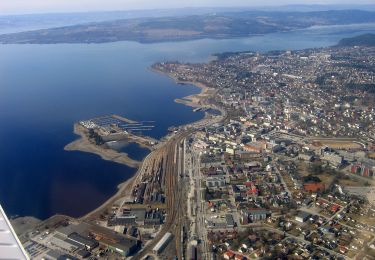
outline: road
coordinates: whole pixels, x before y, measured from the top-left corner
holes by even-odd
[[[311,242],[304,239],[305,238],[295,236],[286,232],[279,230],[265,224],[261,227],[257,228],[254,228],[255,231],[256,229],[263,230],[268,230],[281,235],[285,235],[287,237],[294,239],[298,241],[306,244],[310,246]],[[340,258],[344,259],[348,258],[346,256],[334,251],[322,246],[314,244],[314,246],[315,246],[321,250],[325,251],[335,256]]]
[[[209,247],[207,244],[208,239],[207,238],[207,231],[204,218],[206,208],[205,207],[205,202],[203,198],[203,188],[201,187],[201,183],[203,179],[203,176],[200,170],[200,151],[193,151],[193,163],[192,168],[193,172],[194,186],[196,193],[194,206],[196,207],[196,214],[195,218],[196,226],[196,236],[200,239],[201,243],[202,259],[209,259],[210,255]]]

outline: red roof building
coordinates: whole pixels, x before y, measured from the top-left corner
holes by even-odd
[[[247,144],[246,146],[245,144],[243,148],[245,151],[257,153],[261,153],[263,149],[262,148],[262,147],[254,145],[251,145]]]
[[[331,211],[335,213],[340,209],[340,206],[336,204],[333,204],[331,208]]]
[[[225,260],[226,259],[232,259],[236,256],[235,255],[232,251],[228,251],[226,252],[225,252],[223,256]]]
[[[310,192],[315,192],[313,193],[320,191],[324,191],[325,189],[325,184],[323,183],[305,183],[304,186],[304,190]]]

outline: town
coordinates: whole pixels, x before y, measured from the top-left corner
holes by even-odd
[[[166,73],[180,82],[196,82],[218,90],[215,101],[225,107],[229,115],[226,120],[195,132],[190,141],[191,164],[190,181],[195,190],[189,200],[193,222],[196,226],[194,236],[200,238],[199,251],[203,259],[245,259],[263,257],[274,259],[279,257],[322,258],[338,258],[373,259],[375,252],[374,226],[375,214],[373,179],[375,172],[375,125],[374,60],[375,47],[333,47],[298,51],[280,51],[263,54],[255,53],[230,53],[218,55],[217,59],[207,64],[160,63],[153,65],[155,69]]]
[[[375,70],[375,47],[332,47],[294,51],[276,51],[262,54],[252,52],[219,54],[215,60],[204,64],[184,64],[176,62],[154,63],[153,70],[166,74],[181,83],[190,83],[205,86],[206,90],[196,96],[196,100],[183,100],[197,109],[207,110],[205,118],[192,124],[176,127],[162,140],[148,142],[151,152],[144,160],[132,180],[120,188],[118,194],[101,208],[79,219],[56,216],[23,234],[21,240],[29,254],[36,259],[95,259],[99,258],[114,259],[126,258],[141,259],[330,259],[375,259],[375,121],[375,94],[374,90]],[[96,145],[113,141],[113,136],[126,135],[133,130],[153,128],[149,121],[145,125],[125,120],[117,115],[79,122]]]

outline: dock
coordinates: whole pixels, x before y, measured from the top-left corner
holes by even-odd
[[[79,122],[79,124],[90,132],[94,133],[99,136],[103,142],[110,142],[123,140],[127,140],[138,143],[147,147],[153,146],[158,143],[157,139],[144,135],[144,132],[151,131],[155,126],[155,121],[136,121],[117,115],[109,115],[107,116],[102,116]]]
[[[126,132],[143,131],[151,131],[154,127],[154,121],[142,121],[138,122],[116,115],[111,115],[109,116],[105,116],[99,117],[84,121],[81,121],[80,124],[89,129],[101,129],[105,133],[111,134],[112,133]]]

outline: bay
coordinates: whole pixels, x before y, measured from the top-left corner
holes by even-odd
[[[44,219],[58,213],[76,217],[81,216],[97,207],[116,192],[117,185],[131,177],[137,170],[125,166],[103,160],[94,155],[80,152],[68,152],[63,150],[65,145],[77,138],[72,132],[74,123],[81,120],[108,114],[117,114],[136,120],[155,120],[155,128],[148,134],[159,139],[166,134],[168,127],[184,124],[195,121],[203,117],[203,113],[194,113],[191,108],[174,102],[174,99],[197,93],[199,89],[190,85],[178,85],[165,76],[153,72],[148,69],[154,62],[173,60],[185,62],[204,62],[210,60],[210,54],[229,51],[251,51],[288,50],[330,46],[335,44],[342,38],[375,31],[375,25],[357,25],[310,28],[306,30],[245,38],[218,40],[207,39],[194,41],[142,44],[134,42],[122,42],[99,44],[13,45],[0,45],[0,202],[8,215],[33,216]],[[141,159],[146,153],[141,149],[131,147],[126,150],[131,158]]]

